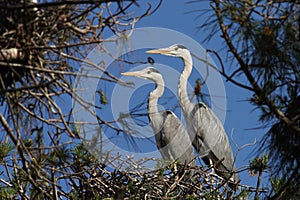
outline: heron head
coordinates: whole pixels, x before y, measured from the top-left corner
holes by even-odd
[[[186,55],[190,53],[188,49],[184,46],[180,44],[175,44],[171,46],[166,48],[163,48],[152,50],[147,51],[146,53],[153,54],[160,54],[170,56],[179,57],[183,58]]]
[[[162,76],[158,70],[152,67],[148,67],[139,71],[134,71],[122,73],[120,73],[124,76],[132,76],[146,79],[151,80],[155,82],[157,82],[162,79]]]

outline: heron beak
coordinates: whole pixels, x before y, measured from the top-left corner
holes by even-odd
[[[146,53],[151,54],[167,54],[171,51],[164,49],[155,49],[157,50],[152,50],[146,51]]]
[[[137,72],[125,72],[120,74],[123,76],[136,76],[134,77],[139,76],[139,73]]]

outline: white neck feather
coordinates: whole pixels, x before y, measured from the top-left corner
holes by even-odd
[[[164,83],[162,79],[158,79],[156,84],[156,88],[150,93],[148,103],[148,112],[150,120],[151,121],[160,120],[159,118],[158,120],[157,114],[159,114],[158,107],[158,99],[163,95],[164,89]]]
[[[187,85],[188,79],[192,71],[192,66],[193,66],[191,54],[189,53],[187,54],[186,55],[184,60],[183,58],[184,64],[184,68],[180,76],[178,86],[178,91],[179,103],[184,112],[185,113],[189,113],[193,107],[193,105],[188,96],[187,89]]]

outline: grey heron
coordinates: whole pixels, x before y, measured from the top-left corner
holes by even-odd
[[[232,174],[236,169],[232,151],[228,137],[220,120],[209,107],[202,102],[196,104],[192,103],[187,94],[187,82],[193,68],[192,57],[190,52],[185,46],[178,44],[170,46],[171,47],[147,51],[147,53],[156,54],[178,57],[182,59],[184,63],[184,68],[180,76],[178,84],[178,94],[179,102],[185,118],[190,136],[193,141],[193,145],[197,151],[199,155],[207,165],[213,164],[215,172],[223,178],[229,179],[235,183],[239,182],[239,177],[237,173]]]
[[[154,81],[156,85],[155,89],[149,94],[148,103],[148,115],[151,126],[154,132],[157,146],[164,160],[171,162],[175,160],[182,164],[189,164],[189,166],[195,166],[195,157],[194,152],[190,138],[183,125],[181,122],[173,112],[169,110],[165,110],[160,112],[158,110],[158,99],[163,95],[164,89],[164,81],[162,76],[158,70],[152,67],[148,67],[140,71],[134,71],[130,72],[122,73],[123,76],[132,76],[146,79]],[[193,174],[193,172],[188,172],[189,176]]]

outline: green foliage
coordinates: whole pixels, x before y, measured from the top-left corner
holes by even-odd
[[[296,129],[285,123],[281,121],[276,122],[270,129],[266,136],[266,143],[269,142],[268,147],[270,152],[271,158],[274,164],[275,169],[281,169],[282,173],[287,173],[291,172],[291,169],[297,169],[300,164],[300,140],[299,133]],[[285,110],[285,114],[288,118],[293,119],[293,123],[296,127],[300,127],[300,96],[297,96],[294,92],[290,92],[292,100],[287,102],[282,102],[286,105],[284,109]],[[293,90],[292,88],[288,90]]]
[[[220,198],[219,192],[217,191],[213,191],[211,192],[207,192],[204,197],[206,198],[204,199],[210,200],[214,200]]]
[[[265,171],[268,167],[268,163],[269,159],[267,154],[265,153],[261,156],[263,157],[256,157],[251,161],[250,162],[249,167],[249,171],[250,175],[255,176],[253,175],[257,175],[260,171],[261,172]]]
[[[295,182],[288,183],[288,180],[284,177],[275,176],[275,177],[270,178],[270,181],[272,188],[271,194],[276,196],[278,199],[283,199],[298,200],[300,196],[300,192],[299,187]]]
[[[276,193],[280,190],[280,189],[286,182],[282,179],[278,177],[273,177],[275,178],[271,178],[270,181],[272,188],[275,194]]]
[[[248,197],[251,192],[248,191],[244,189],[240,192],[241,193],[237,195],[236,199],[248,199]]]
[[[72,156],[75,160],[76,162],[80,162],[84,165],[89,165],[91,163],[97,162],[97,161],[94,157],[85,147],[83,143],[78,144],[72,151],[71,150]]]
[[[79,134],[82,127],[81,125],[77,124],[76,125],[76,121],[74,124],[70,124],[70,128],[73,133],[75,134],[73,135],[81,135]]]
[[[39,188],[31,188],[30,191],[30,199],[41,200],[45,199],[44,198],[44,196],[42,192],[37,189]]]
[[[3,200],[10,200],[14,198],[17,191],[17,188],[5,187],[3,188],[1,188],[0,193],[0,199]]]
[[[8,143],[0,143],[0,164],[4,162],[4,160],[8,155],[9,157],[9,154],[15,147],[12,145]]]
[[[61,164],[59,163],[66,162],[70,157],[70,150],[66,147],[60,147],[62,148],[57,148],[52,151],[49,152],[46,157],[47,161],[48,162],[53,164],[54,165]]]
[[[106,96],[104,92],[99,90],[97,92],[99,95],[100,99],[100,103],[104,105],[108,104],[108,101]]]

